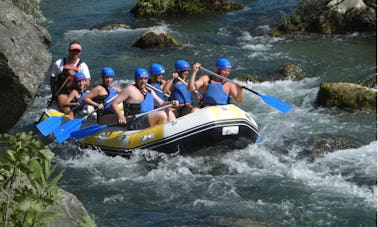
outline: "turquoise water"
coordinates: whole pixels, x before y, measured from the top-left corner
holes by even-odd
[[[169,76],[177,59],[185,59],[191,63],[200,62],[204,67],[212,69],[217,57],[228,57],[233,63],[232,78],[247,74],[252,74],[269,78],[281,64],[294,63],[300,65],[306,73],[306,79],[299,81],[282,81],[244,84],[249,88],[285,101],[294,105],[294,109],[288,114],[282,114],[263,102],[257,95],[244,91],[245,101],[239,106],[252,113],[260,127],[262,142],[240,150],[227,150],[223,148],[209,148],[190,156],[163,156],[152,151],[140,150],[130,159],[111,157],[67,143],[62,145],[48,142],[48,146],[56,153],[55,163],[66,172],[60,186],[78,197],[91,214],[95,215],[98,226],[200,226],[229,225],[257,220],[282,226],[376,226],[377,194],[377,114],[358,111],[354,113],[313,107],[320,83],[326,81],[359,82],[376,72],[376,34],[354,34],[327,36],[315,34],[282,38],[272,38],[267,35],[272,19],[279,20],[281,10],[290,11],[297,1],[238,1],[247,5],[246,9],[230,13],[156,20],[137,19],[127,13],[137,1],[94,0],[62,1],[55,0],[41,2],[44,14],[51,22],[48,29],[53,38],[51,48],[54,60],[66,55],[67,43],[74,38],[80,40],[84,49],[81,57],[89,64],[94,84],[98,82],[100,69],[105,66],[113,67],[116,71],[117,84],[121,86],[132,82],[134,70],[138,67],[147,67],[155,61],[165,66]],[[361,144],[359,148],[337,150],[321,157],[312,162],[299,157],[302,152],[312,148],[309,140],[327,135],[342,138],[351,138]],[[177,49],[157,50],[142,50],[131,47],[137,38],[152,26],[161,26],[185,45]],[[14,130],[30,129],[45,106],[50,94],[46,78],[45,85],[31,108]],[[131,24],[134,28],[111,31],[88,30],[92,26],[103,22]]]

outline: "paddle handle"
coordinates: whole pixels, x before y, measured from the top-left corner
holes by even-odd
[[[118,95],[118,94],[114,96],[110,99],[108,100],[104,103],[104,106],[109,103],[113,101]],[[86,115],[85,118],[87,118],[95,112],[99,110],[98,108],[94,108],[94,110],[93,110]]]
[[[146,85],[150,88],[162,94],[167,98],[171,97],[168,95],[169,94],[163,93],[163,91],[147,83]]]
[[[205,72],[214,76],[218,78],[235,84],[242,87],[243,88],[255,94],[259,95],[259,93],[246,87],[242,86],[235,82],[214,72],[201,66],[201,68],[200,69]]]

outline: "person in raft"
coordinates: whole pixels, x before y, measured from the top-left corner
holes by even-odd
[[[62,105],[65,108],[67,108],[69,117],[71,118],[78,117],[78,115],[83,115],[83,114],[87,108],[87,105],[83,105],[83,99],[86,95],[87,94],[86,89],[86,78],[85,74],[81,72],[77,72],[74,76],[74,86],[72,90],[70,92],[68,96]]]
[[[234,99],[236,103],[241,103],[243,100],[243,91],[242,86],[239,85],[226,80],[226,81],[220,78],[215,76],[203,75],[196,80],[196,73],[193,73],[189,81],[188,86],[188,90],[191,91],[198,89],[203,95],[202,107],[216,105],[225,105],[230,103],[230,96]],[[215,73],[223,77],[227,78],[229,77],[232,66],[231,62],[225,58],[219,58],[216,63]],[[201,66],[198,62],[193,66],[194,72],[198,72]]]
[[[112,85],[115,76],[115,72],[112,68],[108,67],[104,67],[101,72],[102,83],[92,88],[89,92],[84,98],[83,101],[88,104],[93,106],[98,109],[97,114],[97,122],[100,124],[108,124],[115,118],[111,115],[114,115],[110,104],[111,102],[110,100],[118,94],[121,90],[120,88]]]
[[[149,78],[149,74],[147,70],[143,68],[138,68],[135,72],[134,79],[135,83],[124,87],[118,96],[112,101],[111,105],[113,110],[118,115],[118,123],[121,125],[125,125],[128,130],[137,130],[146,128],[165,123],[176,119],[174,114],[167,110],[154,110],[155,103],[162,106],[172,103],[175,106],[179,105],[177,100],[169,101],[164,101],[156,94],[154,90],[150,90],[147,85],[147,82]],[[124,110],[124,114],[119,110],[118,105],[123,102]],[[136,114],[140,114],[142,113],[147,113],[139,117],[135,117]]]
[[[164,93],[168,94],[174,99],[179,100],[179,106],[176,108],[171,108],[177,118],[196,111],[199,109],[193,106],[192,97],[192,92],[187,90],[187,82],[186,82],[191,66],[187,61],[183,60],[178,60],[175,64],[175,72],[172,74],[172,78],[168,80],[164,88]],[[195,96],[199,101],[201,98],[198,93],[194,93]]]
[[[69,43],[68,48],[68,54],[67,56],[62,58],[55,61],[51,67],[49,74],[50,74],[50,86],[52,95],[56,95],[57,88],[60,88],[56,84],[58,77],[59,74],[62,73],[64,66],[68,65],[72,66],[77,67],[77,71],[79,71],[85,74],[86,78],[86,85],[89,86],[91,78],[90,73],[88,67],[86,63],[80,59],[80,56],[82,52],[82,48],[79,41],[74,40]]]
[[[149,70],[150,74],[150,78],[148,80],[148,84],[157,89],[154,89],[159,97],[165,101],[167,99],[165,95],[163,93],[163,89],[166,83],[166,79],[165,81],[163,78],[165,71],[165,70],[164,66],[161,65],[156,63],[152,63]]]

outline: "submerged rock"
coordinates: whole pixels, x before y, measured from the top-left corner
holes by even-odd
[[[101,23],[103,24],[98,24],[94,25],[89,28],[91,30],[96,30],[94,29],[106,31],[121,29],[131,29],[133,28],[129,25],[125,24],[118,24],[120,23],[114,24],[107,24]]]

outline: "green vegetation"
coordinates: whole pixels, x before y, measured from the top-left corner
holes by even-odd
[[[50,168],[50,162],[54,154],[40,142],[32,139],[31,133],[26,133],[22,132],[14,136],[7,134],[0,135],[0,146],[1,150],[0,159],[0,191],[1,226],[38,226],[50,223],[54,217],[62,215],[47,208],[50,206],[55,205],[58,200],[56,184],[62,176],[62,172],[53,177],[54,168]]]
[[[298,10],[297,9],[293,9],[290,16],[289,17],[282,11],[280,11],[281,18],[281,22],[277,28],[272,30],[269,35],[275,36],[279,36],[290,33],[300,31],[304,29],[304,25],[302,22],[301,16],[298,14]]]
[[[171,0],[139,0],[137,4],[131,11],[134,15],[141,17],[170,17],[188,15],[195,15],[208,13],[215,12],[223,12],[242,9],[245,5],[230,2],[229,0],[200,0],[202,1],[182,0],[177,1]]]
[[[41,226],[51,223],[55,218],[64,216],[65,215],[50,208],[59,205],[60,200],[58,193],[59,188],[56,185],[63,175],[62,172],[55,174],[55,168],[50,166],[51,161],[54,155],[52,151],[47,148],[39,141],[32,138],[32,133],[21,132],[14,135],[4,134],[0,134],[0,226],[8,227],[23,226]],[[82,226],[91,227],[96,225],[91,217],[82,217],[81,223],[74,223],[78,226]]]

